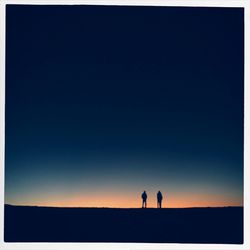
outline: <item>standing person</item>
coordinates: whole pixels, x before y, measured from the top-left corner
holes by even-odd
[[[159,191],[158,190],[157,197],[157,208],[161,208],[162,206],[162,201],[163,197],[161,192]]]
[[[144,191],[141,196],[142,198],[142,208],[146,208],[147,206],[147,196],[146,191]]]

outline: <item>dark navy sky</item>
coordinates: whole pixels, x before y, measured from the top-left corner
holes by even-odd
[[[101,206],[137,206],[141,192],[145,189],[152,197],[159,188],[168,197],[169,203],[165,206],[189,206],[242,204],[243,166],[243,25],[243,9],[236,8],[125,7],[91,6],[29,6],[7,5],[6,36],[6,203],[23,204]]]

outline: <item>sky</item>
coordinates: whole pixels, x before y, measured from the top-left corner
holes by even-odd
[[[148,194],[148,207],[156,207],[156,193],[161,189],[164,207],[243,206],[243,111],[244,75],[243,68],[244,14],[241,8],[154,7],[96,6],[35,6],[7,5],[6,26],[6,69],[5,204],[78,207],[141,207],[141,194],[145,189]]]

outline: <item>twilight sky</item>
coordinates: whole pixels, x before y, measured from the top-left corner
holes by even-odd
[[[29,6],[7,5],[6,62],[6,142],[5,165],[5,203],[12,204],[58,206],[141,207],[140,195],[143,190],[147,190],[149,206],[156,206],[156,191],[161,190],[164,196],[163,207],[243,205],[243,54],[243,8],[124,7],[86,6]]]

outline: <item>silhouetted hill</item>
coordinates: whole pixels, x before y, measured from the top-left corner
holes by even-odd
[[[239,244],[243,243],[243,207],[237,207],[211,208],[155,209],[126,209],[104,208],[64,208],[42,207],[14,206],[5,205],[5,241],[8,242],[140,242],[151,243],[155,242],[164,243],[229,243]]]

